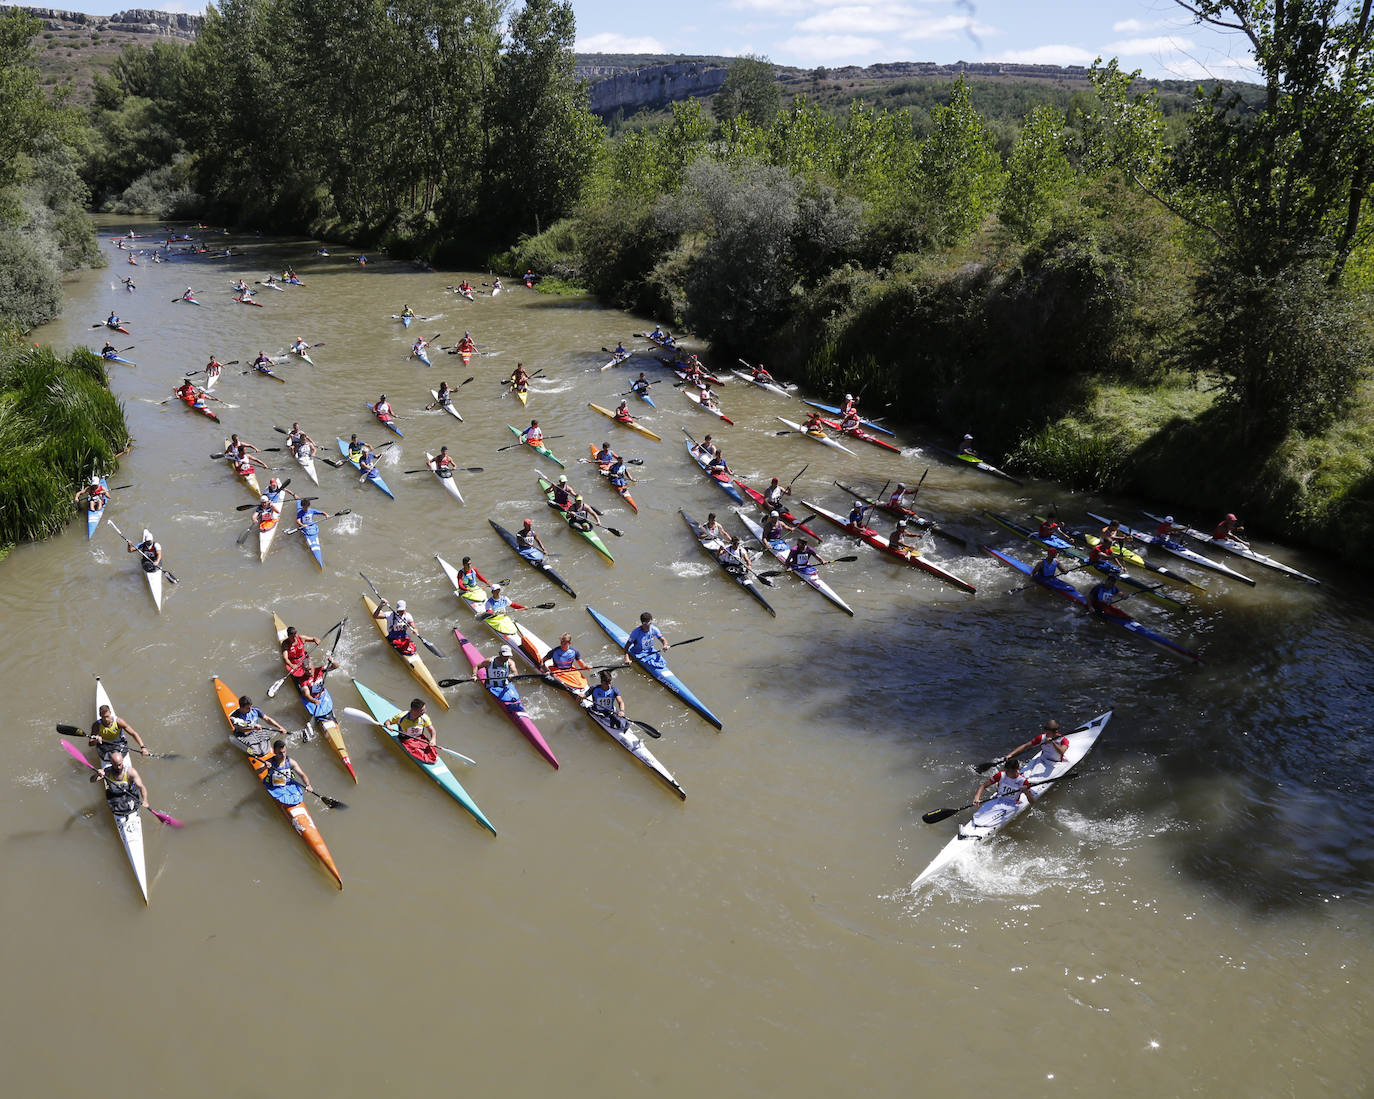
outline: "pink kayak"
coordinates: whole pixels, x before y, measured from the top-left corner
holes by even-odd
[[[526,712],[517,694],[512,702],[504,701],[485,686],[486,672],[477,670],[485,660],[479,649],[455,627],[453,631],[463,653],[474,670],[474,675],[483,686],[483,691],[497,707],[503,711],[516,727],[535,747],[544,758],[555,768],[559,768],[559,762],[544,738]],[[514,688],[508,684],[509,688],[514,695]]]

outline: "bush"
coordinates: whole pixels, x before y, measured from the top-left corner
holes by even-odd
[[[144,214],[163,219],[180,219],[195,216],[204,208],[204,199],[185,182],[185,174],[176,165],[168,164],[142,175],[127,187],[117,198],[106,204],[106,212],[121,214]]]
[[[25,330],[54,319],[61,310],[62,296],[59,266],[54,248],[41,246],[33,234],[13,229],[0,229],[0,322],[9,323]]]

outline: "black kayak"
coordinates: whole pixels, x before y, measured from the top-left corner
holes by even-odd
[[[542,573],[571,597],[576,599],[576,593],[558,574],[548,563],[544,555],[535,547],[527,551],[522,551],[516,536],[493,520],[489,520],[489,524],[520,558]]]

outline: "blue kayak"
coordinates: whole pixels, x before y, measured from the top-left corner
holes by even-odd
[[[88,540],[92,537],[100,523],[103,517],[105,509],[108,505],[108,495],[106,501],[102,507],[97,510],[89,510],[89,502],[87,503],[88,509],[87,513],[88,535]],[[102,489],[108,490],[107,480],[102,476],[99,480],[99,484]]]
[[[120,355],[102,355],[102,360],[109,362],[116,362],[135,367],[139,364]]]
[[[349,454],[348,443],[341,438],[336,437],[336,442],[341,453],[355,468],[361,470],[360,463]],[[381,476],[373,472],[368,479],[390,498],[395,499],[394,494],[389,488]]]
[[[841,411],[839,407],[804,399],[803,403],[838,416]],[[865,428],[889,435],[896,435],[893,431],[871,421],[860,419],[860,425]]]
[[[655,651],[651,656],[635,656],[636,662],[649,674],[716,728],[721,729],[723,724],[671,670],[660,652]],[[605,616],[588,605],[587,611],[608,636],[623,650],[629,639],[629,633]]]

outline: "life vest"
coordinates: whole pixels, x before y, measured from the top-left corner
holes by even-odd
[[[487,669],[487,683],[489,687],[501,691],[509,690],[508,681],[511,674],[510,667],[503,659],[492,662]]]
[[[619,691],[613,686],[604,686],[599,683],[591,687],[589,694],[593,708],[604,714],[612,714],[616,712],[615,700],[619,697]]]
[[[489,597],[484,606],[484,613],[488,615],[503,615],[507,613],[511,606],[511,601],[507,598],[503,596],[501,597]]]
[[[524,436],[526,442],[531,445],[537,445],[542,443],[543,439],[542,429],[536,428],[526,429]]]
[[[267,760],[267,767],[264,779],[264,785],[278,788],[293,784],[295,780],[292,773],[291,761],[289,756],[284,756],[281,761],[271,758]]]
[[[306,644],[297,634],[284,650],[284,656],[291,665],[298,666],[303,662],[307,648]]]
[[[522,527],[520,531],[515,537],[520,548],[528,550],[537,548],[535,541],[535,533],[532,528],[527,530]]]
[[[131,770],[126,762],[122,768],[122,772],[118,774],[108,765],[102,773],[107,801],[112,812],[117,815],[124,816],[137,811],[142,805],[142,795],[133,779]]]
[[[466,571],[458,573],[458,585],[460,589],[465,591],[473,589],[480,583],[480,579],[475,569],[470,569]]]
[[[408,636],[408,627],[414,623],[408,612],[400,612],[393,610],[388,613],[387,619],[388,631],[388,639],[393,641],[399,638],[404,638]]]
[[[799,570],[808,568],[813,566],[816,555],[809,547],[808,549],[795,551],[792,555],[792,567]]]
[[[432,727],[432,722],[428,714],[423,714],[414,719],[408,711],[396,721],[398,729],[398,735],[402,738],[428,738],[428,732]]]
[[[1031,746],[1041,746],[1040,756],[1052,763],[1057,763],[1062,761],[1070,745],[1067,736],[1054,737],[1041,733],[1031,740]]]
[[[266,531],[272,529],[276,524],[278,517],[276,509],[269,504],[265,513],[261,506],[255,513],[260,531]]]

